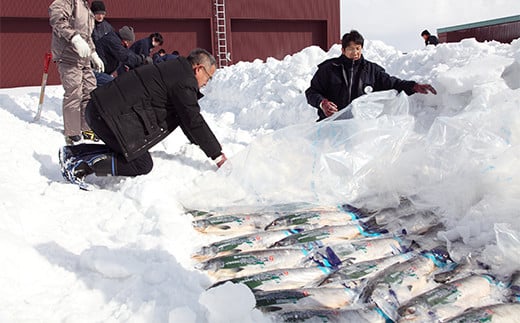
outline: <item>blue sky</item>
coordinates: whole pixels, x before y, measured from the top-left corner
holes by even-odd
[[[428,2],[412,0],[341,0],[341,35],[352,29],[358,30],[366,39],[375,40],[380,40],[404,52],[424,48],[424,42],[420,36],[422,30],[427,29],[433,34],[437,34],[437,29],[447,27],[516,15],[520,15],[520,0],[498,0],[494,1],[486,0],[432,0]]]

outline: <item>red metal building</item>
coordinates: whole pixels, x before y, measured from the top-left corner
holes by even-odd
[[[520,15],[519,15],[473,23],[437,29],[437,32],[440,42],[458,42],[463,39],[468,38],[474,38],[478,41],[489,41],[493,40],[504,43],[510,43],[511,41],[520,37]]]
[[[186,56],[192,48],[201,47],[212,52],[222,67],[240,61],[249,61],[271,57],[279,59],[312,45],[317,45],[326,50],[340,41],[340,15],[339,0],[196,0],[186,0],[168,1],[161,0],[133,1],[104,0],[107,11],[106,19],[117,29],[125,25],[134,27],[137,39],[143,38],[154,32],[160,32],[164,38],[163,48],[168,52],[175,50]],[[0,88],[40,85],[45,53],[50,50],[51,36],[48,15],[48,7],[53,0],[3,0],[0,4]],[[52,64],[49,73],[48,84],[61,84],[55,64]]]

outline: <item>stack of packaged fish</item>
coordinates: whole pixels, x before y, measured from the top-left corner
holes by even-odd
[[[227,282],[242,283],[248,286],[255,295],[257,308],[274,316],[274,321],[321,322],[516,322],[520,317],[520,275],[498,278],[481,266],[469,262],[457,263],[451,259],[444,243],[436,238],[438,231],[444,229],[437,215],[430,210],[417,210],[409,200],[403,199],[398,207],[375,210],[360,209],[348,204],[331,207],[318,207],[306,204],[278,205],[255,211],[224,209],[209,211],[187,211],[194,217],[193,227],[201,232],[218,236],[217,241],[201,248],[193,256],[198,262],[197,268],[207,273],[214,281],[213,287]]]

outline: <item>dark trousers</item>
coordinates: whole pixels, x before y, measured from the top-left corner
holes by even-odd
[[[88,124],[95,133],[106,145],[93,144],[84,146],[93,146],[91,147],[84,147],[84,149],[100,150],[105,145],[106,150],[114,154],[115,170],[115,176],[134,176],[147,174],[153,169],[153,161],[149,152],[145,152],[141,155],[131,161],[128,162],[117,148],[118,146],[117,141],[114,135],[100,115],[95,106],[90,101],[86,108],[85,117]]]
[[[105,73],[94,72],[94,74],[96,78],[96,82],[98,87],[102,86],[112,81],[114,78],[112,75]]]

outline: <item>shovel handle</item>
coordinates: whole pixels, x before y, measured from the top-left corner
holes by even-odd
[[[50,62],[52,57],[52,54],[49,52],[48,51],[45,55],[44,60],[44,74],[47,74],[49,69]]]
[[[47,52],[44,57],[44,71],[42,77],[42,81],[40,93],[39,103],[38,107],[37,112],[33,120],[33,122],[35,122],[39,120],[42,112],[42,110],[44,98],[45,87],[47,82],[48,75],[48,71],[50,63],[52,56],[50,52]]]

